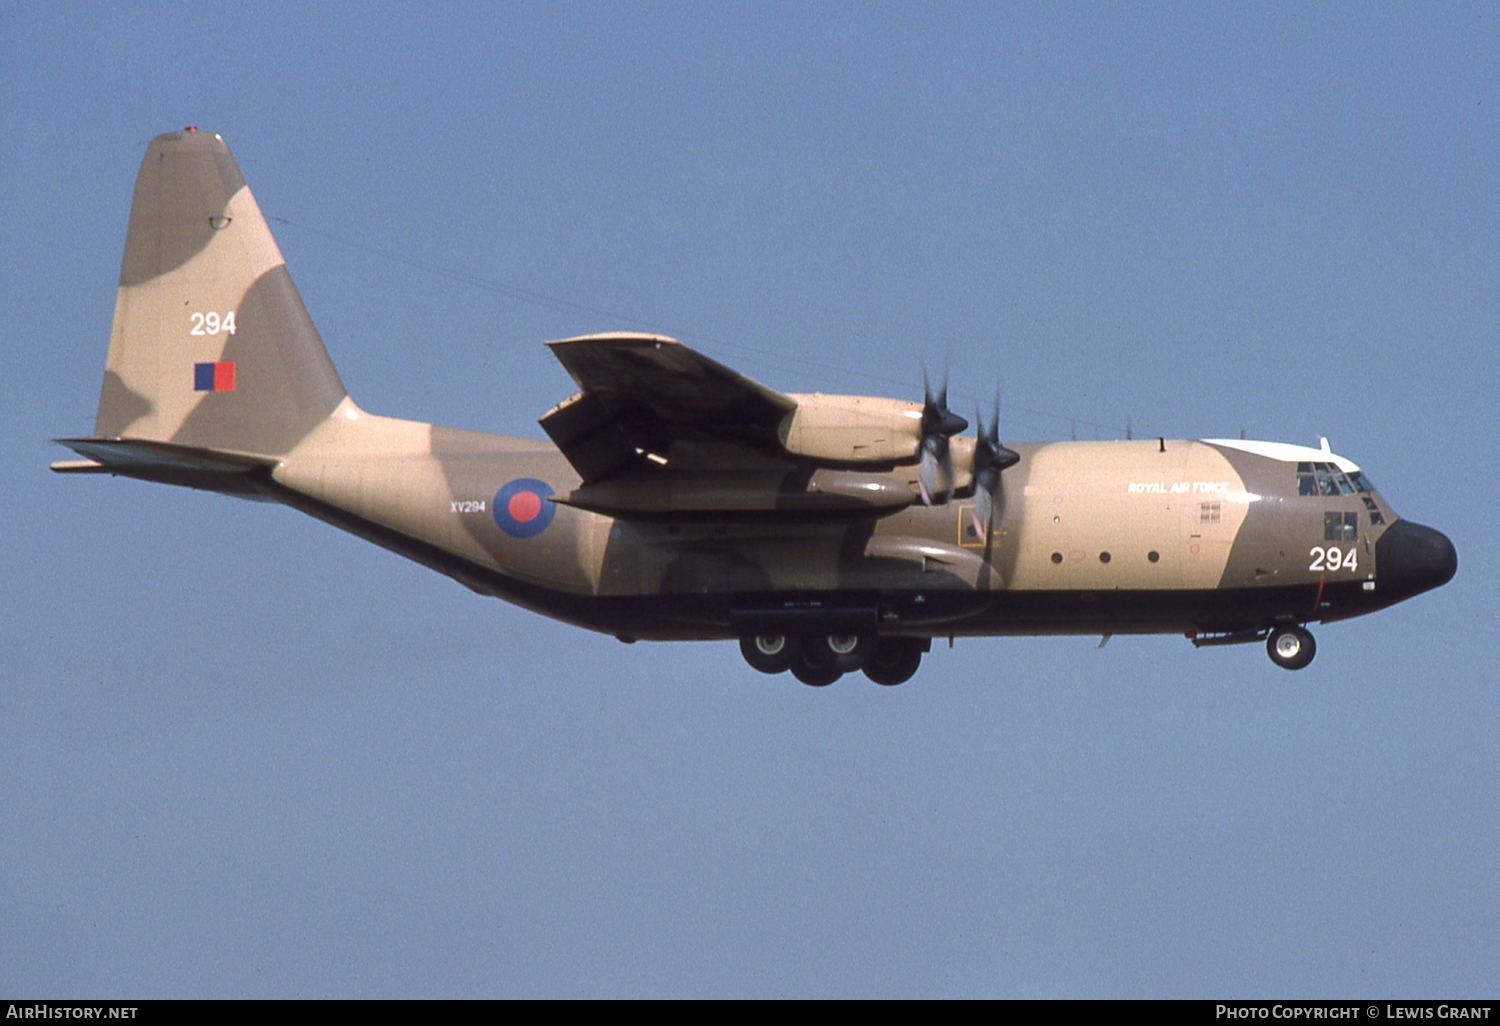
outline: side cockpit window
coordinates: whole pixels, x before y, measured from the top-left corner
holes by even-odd
[[[1353,512],[1325,512],[1324,516],[1325,528],[1325,541],[1331,541],[1352,542],[1357,541],[1358,519],[1358,514]]]
[[[1298,466],[1298,496],[1314,496],[1318,494],[1316,480],[1311,462],[1300,462]]]

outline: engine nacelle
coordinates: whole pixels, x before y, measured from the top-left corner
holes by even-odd
[[[784,449],[793,455],[845,464],[880,463],[903,463],[916,460],[921,439],[922,404],[903,400],[877,397],[815,394],[792,394],[798,406],[783,418],[779,426],[779,436]]]

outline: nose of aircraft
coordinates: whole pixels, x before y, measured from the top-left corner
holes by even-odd
[[[1455,575],[1457,568],[1457,554],[1452,542],[1442,533],[1432,528],[1405,520],[1398,520],[1383,533],[1375,546],[1379,587],[1387,595],[1398,594],[1403,598],[1444,585]]]

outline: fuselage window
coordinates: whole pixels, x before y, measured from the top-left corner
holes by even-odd
[[[1358,514],[1354,512],[1325,512],[1325,541],[1337,541],[1352,542],[1357,540],[1357,534]]]
[[[1383,515],[1379,510],[1373,499],[1367,494],[1361,496],[1364,504],[1369,513],[1370,521],[1372,526],[1384,525]]]

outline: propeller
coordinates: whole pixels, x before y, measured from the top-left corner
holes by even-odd
[[[1001,472],[1020,461],[1019,454],[1001,444],[999,437],[999,392],[997,388],[991,421],[987,426],[976,404],[977,439],[973,456],[974,503],[971,514],[976,537],[985,539],[999,487]]]
[[[921,434],[919,472],[919,489],[924,505],[932,507],[935,479],[940,472],[943,478],[943,503],[947,502],[953,487],[953,471],[949,439],[967,429],[968,422],[951,411],[947,404],[947,366],[945,361],[943,380],[937,395],[933,396],[925,366],[923,368],[924,402],[921,419]]]

